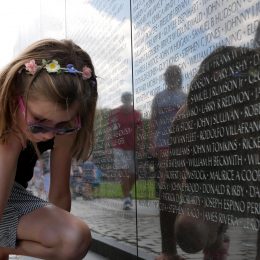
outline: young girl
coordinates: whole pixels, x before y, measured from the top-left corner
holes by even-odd
[[[86,160],[90,153],[93,142],[93,126],[97,97],[97,84],[93,64],[88,54],[71,41],[67,40],[62,41],[47,39],[34,43],[4,69],[0,75],[0,215],[0,260],[8,259],[8,254],[26,255],[42,259],[74,259],[82,259],[87,253],[91,240],[90,229],[84,222],[69,213],[71,204],[71,199],[69,183],[71,162],[72,158]],[[51,181],[48,202],[34,196],[26,190],[27,184],[32,177],[34,166],[40,154],[51,148],[50,166],[51,170]]]

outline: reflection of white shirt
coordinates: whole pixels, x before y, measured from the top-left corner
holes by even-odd
[[[186,100],[186,95],[181,89],[177,89],[173,90],[166,89],[161,92],[157,94],[154,98],[152,105],[152,109],[154,117],[153,119],[155,124],[154,135],[154,140],[156,147],[165,147],[169,146],[169,137],[173,120],[177,112]]]

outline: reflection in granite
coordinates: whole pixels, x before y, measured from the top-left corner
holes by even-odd
[[[73,11],[74,1],[67,0],[68,15],[67,19],[68,29],[67,36],[83,42],[91,53],[98,69],[100,95],[96,129],[96,145],[94,149],[95,162],[104,173],[102,184],[120,184],[120,177],[113,167],[113,154],[106,148],[112,144],[107,142],[108,132],[108,118],[111,111],[120,104],[120,96],[125,91],[132,90],[135,109],[141,112],[143,120],[143,133],[137,135],[137,151],[136,176],[139,181],[149,181],[156,184],[156,195],[151,187],[145,189],[138,203],[137,212],[121,210],[123,201],[117,199],[97,199],[93,201],[84,201],[76,200],[73,205],[94,230],[102,235],[116,239],[120,243],[130,243],[146,251],[158,255],[161,251],[161,236],[158,200],[160,192],[165,198],[160,204],[162,211],[187,213],[200,220],[204,220],[225,224],[226,232],[230,239],[230,246],[227,259],[240,260],[254,260],[256,253],[256,234],[259,227],[259,208],[259,131],[254,131],[253,136],[245,135],[238,138],[233,135],[235,130],[233,119],[240,125],[240,120],[246,115],[249,122],[254,116],[259,117],[259,101],[253,98],[259,96],[259,88],[252,84],[246,85],[248,77],[244,75],[247,65],[255,64],[257,68],[252,73],[250,80],[259,81],[259,56],[237,64],[237,70],[223,64],[223,69],[215,71],[214,75],[202,78],[197,84],[198,88],[197,92],[191,87],[202,61],[220,46],[240,46],[252,48],[259,45],[259,24],[260,4],[258,0],[217,1],[213,0],[167,0],[163,1],[143,0],[134,0],[130,1],[112,0],[104,1],[100,0],[84,2],[77,10]],[[155,162],[157,158],[149,153],[150,141],[153,100],[158,93],[166,89],[163,74],[169,65],[175,65],[181,68],[183,76],[183,91],[187,93],[191,90],[190,96],[195,107],[191,114],[197,113],[193,120],[182,125],[173,133],[182,137],[171,139],[175,146],[172,150],[171,160],[167,161],[167,153],[162,151],[163,160]],[[211,122],[227,120],[222,126],[229,131],[230,136],[209,137],[214,127]],[[189,174],[175,168],[187,166],[184,157],[190,156],[188,146],[190,146],[194,156],[189,161],[191,170]],[[249,181],[238,180],[244,176],[238,174],[237,180],[232,177],[232,171],[241,173],[245,166],[252,172],[248,174]],[[186,259],[204,259],[201,251],[195,254],[186,254],[178,248],[179,255],[185,255]],[[168,162],[176,171],[164,176],[161,170],[166,168]],[[225,71],[233,72],[237,78],[218,84],[228,76]],[[217,58],[215,63],[232,60],[232,55]],[[112,189],[107,197],[119,198],[121,193]],[[214,156],[218,169],[212,169],[209,158]],[[200,210],[193,210],[181,206],[186,203],[194,205]],[[166,126],[159,134],[166,137],[169,132]],[[163,228],[172,229],[173,223],[167,221]],[[246,108],[239,110],[240,102],[247,101]],[[183,137],[183,132],[190,127],[190,135]],[[220,102],[210,100],[210,93],[220,100]],[[239,145],[247,147],[242,155]],[[196,128],[199,134],[192,133],[192,128]],[[256,120],[256,129],[260,126]],[[182,142],[182,148],[176,148]],[[219,154],[225,151],[225,157]],[[237,163],[232,170],[231,165]],[[251,130],[255,127],[252,123]],[[206,160],[208,165],[203,164]]]
[[[122,200],[110,199],[97,199],[89,201],[86,201],[78,199],[73,201],[72,206],[72,212],[85,220],[93,231],[101,235],[106,234],[106,236],[114,239],[120,243],[128,243],[134,246],[137,246],[137,242],[136,223],[141,233],[140,238],[138,235],[138,246],[147,252],[151,253],[149,244],[152,245],[152,252],[157,253],[160,251],[160,240],[159,219],[158,210],[152,210],[148,208],[138,206],[138,224],[136,222],[136,210],[131,210],[125,211],[121,209],[122,207]]]
[[[122,202],[121,200],[98,199],[86,201],[79,198],[73,201],[72,206],[72,212],[86,221],[93,232],[115,239],[119,243],[128,243],[134,246],[137,246],[136,237],[136,211],[126,211],[120,210]],[[153,209],[143,206],[145,204],[143,201],[139,201],[137,205],[138,215],[138,230],[140,233],[138,236],[138,245],[139,249],[147,253],[159,254],[161,250],[161,241],[159,225],[159,213],[158,209]],[[245,230],[241,228],[234,227],[230,227],[227,232],[230,237],[229,260],[254,260],[256,249],[256,233],[249,230]],[[178,249],[179,254],[186,257],[186,259],[199,260],[203,259],[203,253],[192,254],[188,254]]]

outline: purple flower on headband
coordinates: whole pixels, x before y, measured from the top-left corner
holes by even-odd
[[[76,70],[73,64],[68,64],[66,67],[66,68],[65,72],[73,74],[80,73],[77,69]]]
[[[89,67],[85,66],[84,66],[82,70],[82,78],[85,80],[90,79],[92,76],[92,71]]]
[[[34,59],[32,60],[28,61],[30,62],[25,63],[25,68],[28,73],[34,75],[36,73],[38,66],[35,61]]]

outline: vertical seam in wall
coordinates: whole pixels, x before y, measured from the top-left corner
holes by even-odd
[[[135,168],[135,186],[134,184],[135,190],[134,189],[135,197],[135,204],[136,230],[136,248],[137,260],[138,258],[138,225],[137,202],[137,188],[136,186],[137,176],[136,153],[136,123],[134,119],[134,134],[135,138],[134,145],[134,156],[135,164],[134,162]],[[131,68],[132,78],[131,76],[132,82],[132,87],[133,105],[133,116],[135,115],[134,112],[135,108],[134,89],[134,82],[133,63],[133,44],[132,25],[132,0],[129,0],[130,8],[130,35],[131,53]],[[135,120],[135,117],[134,118]]]
[[[65,37],[67,40],[67,0],[64,0],[64,15],[65,29]]]

